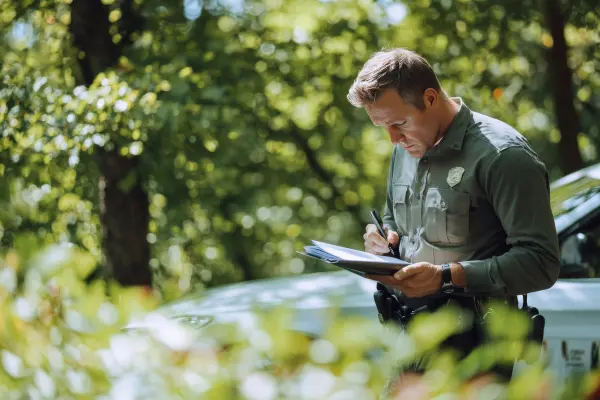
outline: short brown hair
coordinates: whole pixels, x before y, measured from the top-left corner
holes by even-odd
[[[420,109],[424,109],[423,92],[430,87],[441,92],[441,86],[435,73],[425,58],[414,52],[403,48],[396,48],[389,50],[384,50],[377,52],[366,62],[349,90],[347,98],[352,105],[359,108],[375,101],[383,89],[395,88],[404,101]]]

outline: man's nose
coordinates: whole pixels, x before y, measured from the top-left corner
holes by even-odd
[[[399,130],[392,128],[388,128],[388,132],[390,139],[393,144],[399,143],[403,143],[405,139],[405,137]]]

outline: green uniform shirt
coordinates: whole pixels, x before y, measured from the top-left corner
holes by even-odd
[[[435,264],[458,262],[465,268],[468,293],[505,297],[546,289],[555,283],[560,269],[558,240],[550,205],[548,174],[544,166],[523,136],[506,123],[470,110],[461,98],[454,98],[460,105],[460,109],[442,140],[420,159],[411,158],[399,144],[394,147],[389,173],[386,204],[383,220],[386,225],[400,235],[400,257],[410,262],[426,261]]]

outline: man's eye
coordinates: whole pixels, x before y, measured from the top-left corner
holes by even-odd
[[[405,122],[401,122],[403,123],[397,123],[393,125],[398,128],[401,127],[407,123]]]

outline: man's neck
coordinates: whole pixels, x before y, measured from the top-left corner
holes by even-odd
[[[442,106],[440,110],[440,127],[435,142],[434,147],[442,140],[449,128],[457,114],[460,108],[460,104],[457,104],[454,100],[449,97],[445,97],[442,103]]]

